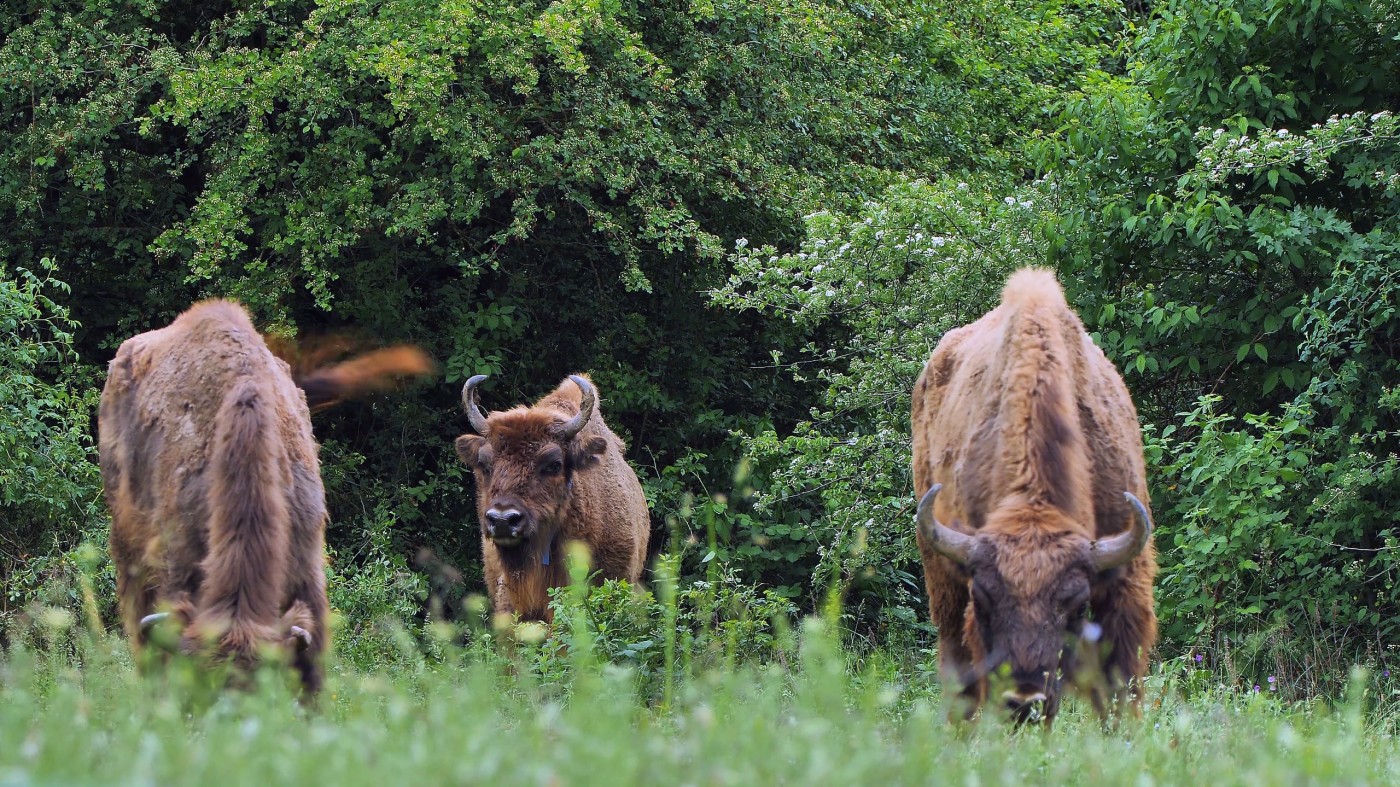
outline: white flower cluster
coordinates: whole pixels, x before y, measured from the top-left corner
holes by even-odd
[[[1255,135],[1233,134],[1223,128],[1201,129],[1196,136],[1202,145],[1192,177],[1185,180],[1186,184],[1203,183],[1207,185],[1222,182],[1231,175],[1258,172],[1271,172],[1300,165],[1315,176],[1325,174],[1334,156],[1350,150],[1374,150],[1383,145],[1393,145],[1400,140],[1400,120],[1393,112],[1385,111],[1369,114],[1360,112],[1333,116],[1300,135],[1285,128],[1262,131]],[[1376,183],[1389,188],[1389,175],[1377,172]]]

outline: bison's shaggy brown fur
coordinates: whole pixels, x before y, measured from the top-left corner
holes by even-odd
[[[601,579],[625,579],[634,584],[641,579],[651,526],[645,496],[636,475],[623,457],[625,445],[605,424],[586,376],[564,380],[558,388],[530,407],[518,407],[484,416],[477,408],[472,387],[482,378],[473,378],[464,391],[464,403],[476,429],[484,434],[465,434],[456,439],[456,449],[463,462],[474,469],[487,585],[496,613],[514,613],[524,620],[551,620],[548,590],[569,583],[563,550],[569,540],[586,544]],[[592,398],[592,413],[573,436],[566,432]]]
[[[289,647],[306,689],[314,692],[322,682],[321,656],[328,644],[323,536],[327,515],[306,398],[283,361],[274,356],[240,304],[213,299],[194,305],[167,327],[135,336],[122,344],[110,366],[99,409],[99,449],[105,496],[112,515],[110,546],[114,561],[121,618],[135,650],[146,642],[143,619],[160,609],[168,611],[183,628],[182,650],[193,653],[214,642],[216,653],[244,669],[254,666],[260,650],[269,644]],[[378,386],[387,375],[424,373],[431,365],[416,349],[395,348],[358,359],[344,370],[318,370],[316,391],[328,401]]]
[[[1016,272],[1006,284],[1001,305],[972,324],[949,332],[937,345],[916,385],[912,408],[915,492],[927,502],[918,535],[932,618],[940,633],[940,663],[945,680],[963,687],[970,715],[986,698],[988,675],[1005,663],[1014,684],[1002,698],[1010,709],[1024,715],[1033,701],[1052,717],[1058,705],[1062,677],[1085,684],[1100,713],[1106,712],[1105,693],[1130,686],[1135,700],[1156,635],[1152,582],[1156,570],[1147,514],[1137,515],[1125,491],[1146,502],[1147,486],[1138,419],[1128,392],[1115,368],[1088,336],[1050,272],[1029,269]]]

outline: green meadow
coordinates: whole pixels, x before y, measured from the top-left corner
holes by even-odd
[[[1391,0],[645,0],[60,0],[0,4],[0,784],[1020,784],[1400,784],[1400,5]],[[1026,265],[1054,269],[1069,304],[1128,386],[1142,427],[1158,570],[1153,590],[1159,629],[1140,716],[1101,721],[1073,698],[1050,729],[1009,727],[992,712],[972,724],[949,724],[915,534],[910,415],[915,380],[941,337],[993,309],[1009,273]],[[312,415],[326,497],[326,579],[336,628],[325,691],[303,704],[275,666],[240,691],[186,660],[147,654],[137,666],[121,636],[96,435],[100,396],[118,346],[212,296],[239,300],[260,333],[302,347],[416,345],[436,361],[435,374]],[[477,374],[488,411],[532,401],[578,372],[587,373],[646,495],[652,524],[643,590],[612,583],[560,591],[551,630],[490,618],[473,472],[452,448],[467,429],[462,386]]]
[[[1191,655],[1158,663],[1145,683],[1143,715],[1099,720],[1086,701],[1069,700],[1052,727],[1011,725],[991,711],[974,723],[949,723],[929,652],[870,651],[857,658],[838,634],[839,608],[831,602],[821,617],[753,621],[723,613],[726,596],[702,584],[685,590],[663,580],[658,615],[662,642],[634,641],[638,629],[619,629],[633,600],[627,586],[609,582],[600,590],[578,585],[555,596],[555,627],[430,624],[421,638],[387,621],[374,636],[382,649],[371,666],[335,659],[322,695],[303,702],[288,671],[269,664],[245,690],[228,691],[219,669],[149,653],[138,671],[123,642],[57,608],[38,618],[0,665],[0,784],[376,784],[388,782],[548,785],[957,784],[1387,784],[1400,777],[1400,682],[1357,668],[1337,702],[1284,700],[1273,683],[1241,690]],[[720,623],[688,633],[675,625],[689,607]]]
[[[144,677],[135,672],[121,642],[54,627],[46,631],[57,648],[13,650],[0,668],[0,784],[266,784],[497,783],[526,785],[981,784],[1388,784],[1400,777],[1400,721],[1392,683],[1358,672],[1351,693],[1338,703],[1282,701],[1268,691],[1234,690],[1178,661],[1160,665],[1147,682],[1148,700],[1141,719],[1126,719],[1106,730],[1085,703],[1070,701],[1051,730],[1016,729],[989,717],[973,725],[949,725],[935,683],[906,660],[875,657],[853,664],[820,619],[802,623],[781,662],[709,669],[676,676],[666,699],[642,693],[636,667],[601,662],[582,647],[556,657],[567,678],[544,679],[529,656],[480,643],[473,647],[442,646],[434,658],[404,651],[391,669],[363,670],[338,663],[315,707],[303,707],[276,672],[264,671],[256,690],[215,693],[192,665],[175,663]]]

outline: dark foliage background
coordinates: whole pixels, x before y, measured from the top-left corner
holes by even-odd
[[[1103,2],[512,2],[377,0],[169,3],[0,4],[0,413],[0,608],[8,616],[34,599],[76,593],[65,581],[84,541],[102,548],[105,524],[94,466],[91,414],[107,360],[127,336],[164,324],[201,296],[224,295],[246,302],[268,332],[292,337],[334,332],[422,344],[443,364],[440,378],[317,417],[331,508],[332,590],[353,642],[372,620],[459,613],[458,600],[481,587],[469,482],[451,453],[464,378],[489,372],[488,408],[535,399],[572,371],[590,371],[652,499],[656,549],[679,553],[682,573],[760,585],[808,610],[839,587],[850,635],[876,645],[924,642],[928,633],[910,532],[908,393],[937,337],[992,306],[1006,271],[1035,263],[1055,266],[1094,336],[1124,370],[1146,423],[1163,566],[1159,597],[1168,652],[1197,646],[1321,689],[1350,660],[1393,661],[1396,642],[1397,258],[1400,12],[1382,1],[1216,0],[1129,7]]]

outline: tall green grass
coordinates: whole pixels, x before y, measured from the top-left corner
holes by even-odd
[[[91,583],[81,576],[78,609],[36,608],[0,661],[0,784],[399,784],[480,783],[540,785],[985,784],[1400,784],[1400,713],[1385,681],[1357,670],[1349,696],[1337,702],[1287,703],[1268,690],[1240,692],[1189,656],[1158,667],[1148,681],[1144,716],[1105,728],[1083,702],[1069,701],[1052,730],[1014,729],[989,716],[973,726],[948,724],[928,653],[852,653],[838,637],[839,603],[834,594],[820,618],[765,627],[744,616],[778,609],[759,597],[727,590],[722,577],[680,589],[670,559],[661,559],[654,584],[659,602],[615,583],[588,589],[574,560],[575,584],[557,596],[555,628],[460,629],[439,623],[414,632],[393,623],[381,630],[380,661],[358,665],[333,658],[326,689],[313,703],[300,704],[289,671],[274,666],[259,672],[250,691],[225,691],[216,675],[183,658],[135,668],[122,641],[104,630]]]
[[[1400,782],[1394,710],[1370,706],[1360,686],[1338,706],[1281,704],[1265,692],[1241,694],[1179,682],[1168,669],[1152,677],[1145,717],[1106,731],[1082,704],[1071,701],[1051,732],[1012,729],[991,719],[961,728],[945,722],[936,687],[893,654],[854,668],[823,620],[803,621],[786,663],[714,667],[670,676],[662,697],[641,694],[638,670],[595,660],[584,637],[554,655],[569,665],[562,680],[543,674],[527,657],[545,645],[512,644],[477,631],[467,648],[443,641],[432,658],[406,651],[392,670],[372,671],[337,664],[316,707],[301,707],[282,672],[265,669],[251,692],[212,691],[193,665],[176,661],[142,675],[131,665],[121,641],[71,626],[72,616],[53,615],[0,661],[0,784],[390,784],[485,783],[534,785],[829,784],[1380,784]]]

